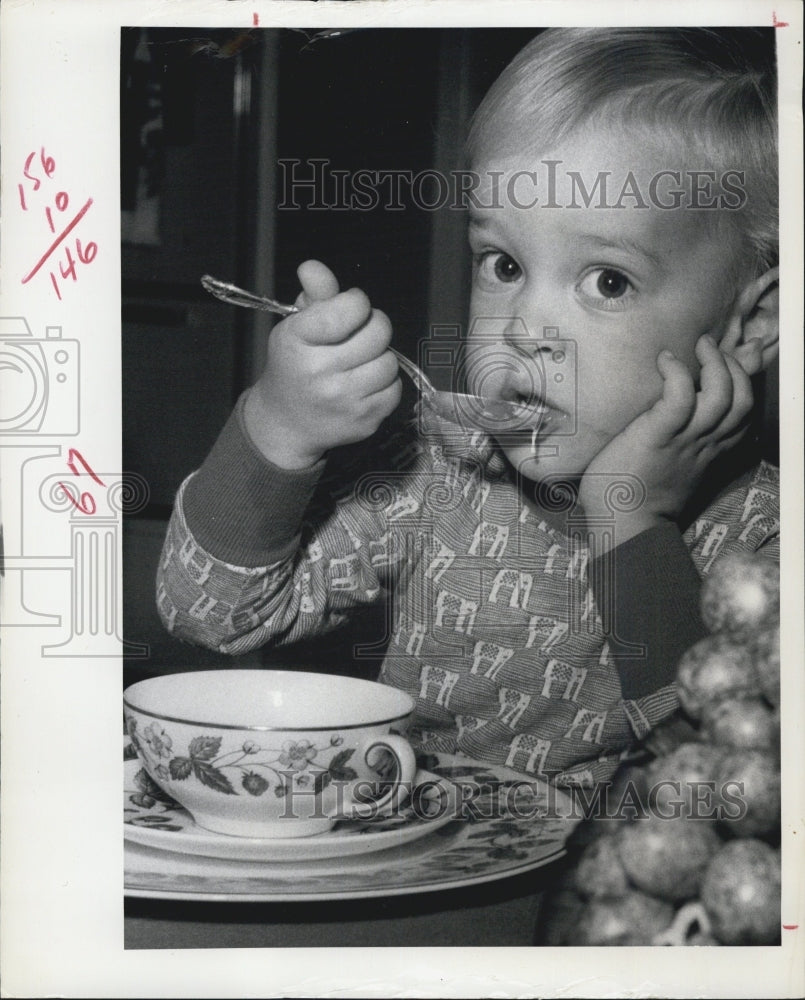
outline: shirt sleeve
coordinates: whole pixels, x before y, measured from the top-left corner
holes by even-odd
[[[324,459],[309,469],[287,471],[268,461],[253,444],[245,428],[243,394],[202,466],[188,482],[183,497],[185,519],[189,530],[199,544],[224,562],[247,567],[270,565],[283,559],[295,551],[298,546],[303,518],[325,467]]]
[[[177,494],[157,571],[156,594],[158,612],[167,630],[176,637],[227,654],[243,654],[259,646],[291,643],[333,630],[360,608],[385,601],[406,558],[405,531],[417,529],[394,516],[409,495],[421,496],[429,483],[430,454],[421,446],[411,447],[411,427],[386,428],[376,441],[384,471],[373,471],[376,454],[365,446],[340,450],[312,469],[289,472],[273,465],[254,447],[243,424],[241,400],[201,468],[185,480]],[[378,480],[384,485],[380,491],[371,488]]]
[[[590,579],[619,676],[626,710],[638,735],[643,736],[651,726],[673,712],[677,706],[674,685],[677,666],[683,653],[707,634],[699,609],[700,577],[676,524],[669,523],[639,534],[592,561]]]

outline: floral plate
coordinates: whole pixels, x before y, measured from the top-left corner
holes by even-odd
[[[128,896],[219,901],[274,902],[364,898],[442,890],[497,880],[547,865],[564,855],[564,844],[579,820],[569,797],[546,783],[506,767],[477,762],[465,757],[443,754],[421,755],[420,768],[457,786],[449,801],[460,804],[460,816],[414,840],[364,854],[311,860],[264,861],[223,859],[183,854],[178,836],[174,852],[127,840],[125,848],[125,891]],[[146,801],[150,796],[133,782],[140,765],[128,762],[125,807],[136,806],[152,816],[170,826],[177,813],[174,806],[168,812]],[[145,795],[140,804],[130,802],[131,795]],[[179,832],[162,830],[166,837]]]
[[[425,836],[454,820],[460,813],[458,790],[451,782],[426,771],[418,770],[409,798],[403,807],[391,815],[381,814],[371,820],[338,823],[331,831],[308,837],[266,839],[224,835],[199,827],[191,815],[153,782],[137,760],[125,762],[124,836],[127,840],[157,849],[229,860],[274,862],[318,860],[343,857],[397,847]]]

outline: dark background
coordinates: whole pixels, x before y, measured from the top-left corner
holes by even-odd
[[[312,30],[123,29],[121,39],[121,204],[125,212],[137,209],[139,186],[159,198],[159,244],[122,243],[123,469],[144,476],[151,490],[148,504],[124,523],[124,627],[126,640],[150,646],[148,658],[126,660],[126,682],[154,673],[235,662],[170,638],[157,619],[154,594],[156,566],[174,496],[181,481],[201,463],[243,389],[256,379],[272,317],[222,304],[204,292],[198,280],[206,272],[291,303],[297,294],[296,266],[310,256],[332,267],[344,287],[359,285],[392,320],[396,346],[415,357],[418,342],[432,324],[463,324],[469,295],[469,255],[465,247],[463,213],[448,209],[431,213],[410,204],[402,211],[279,210],[277,160],[288,159],[328,159],[330,170],[453,170],[462,167],[462,143],[470,115],[495,76],[538,29],[365,29],[317,39]],[[351,659],[352,645],[383,637],[382,612],[362,618],[335,637],[278,652],[262,651],[240,658],[240,665],[278,664],[372,675],[377,663]],[[772,377],[766,396],[766,455],[777,460],[777,380]]]

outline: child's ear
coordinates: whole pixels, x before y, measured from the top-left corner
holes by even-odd
[[[766,369],[777,356],[779,343],[779,268],[772,268],[746,285],[736,299],[728,323],[726,332],[720,344],[722,351],[735,357],[750,376]]]

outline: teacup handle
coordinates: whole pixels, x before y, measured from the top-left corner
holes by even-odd
[[[410,794],[417,770],[415,754],[409,742],[403,737],[396,734],[386,734],[382,736],[370,738],[366,745],[359,746],[358,751],[370,768],[369,757],[374,750],[381,749],[389,751],[395,759],[396,768],[394,777],[388,781],[390,786],[382,796],[363,803],[352,802],[341,809],[330,818],[341,820],[364,820],[373,818],[382,810],[392,804],[396,805]],[[358,792],[362,784],[367,785],[366,781],[358,781],[355,787]]]

